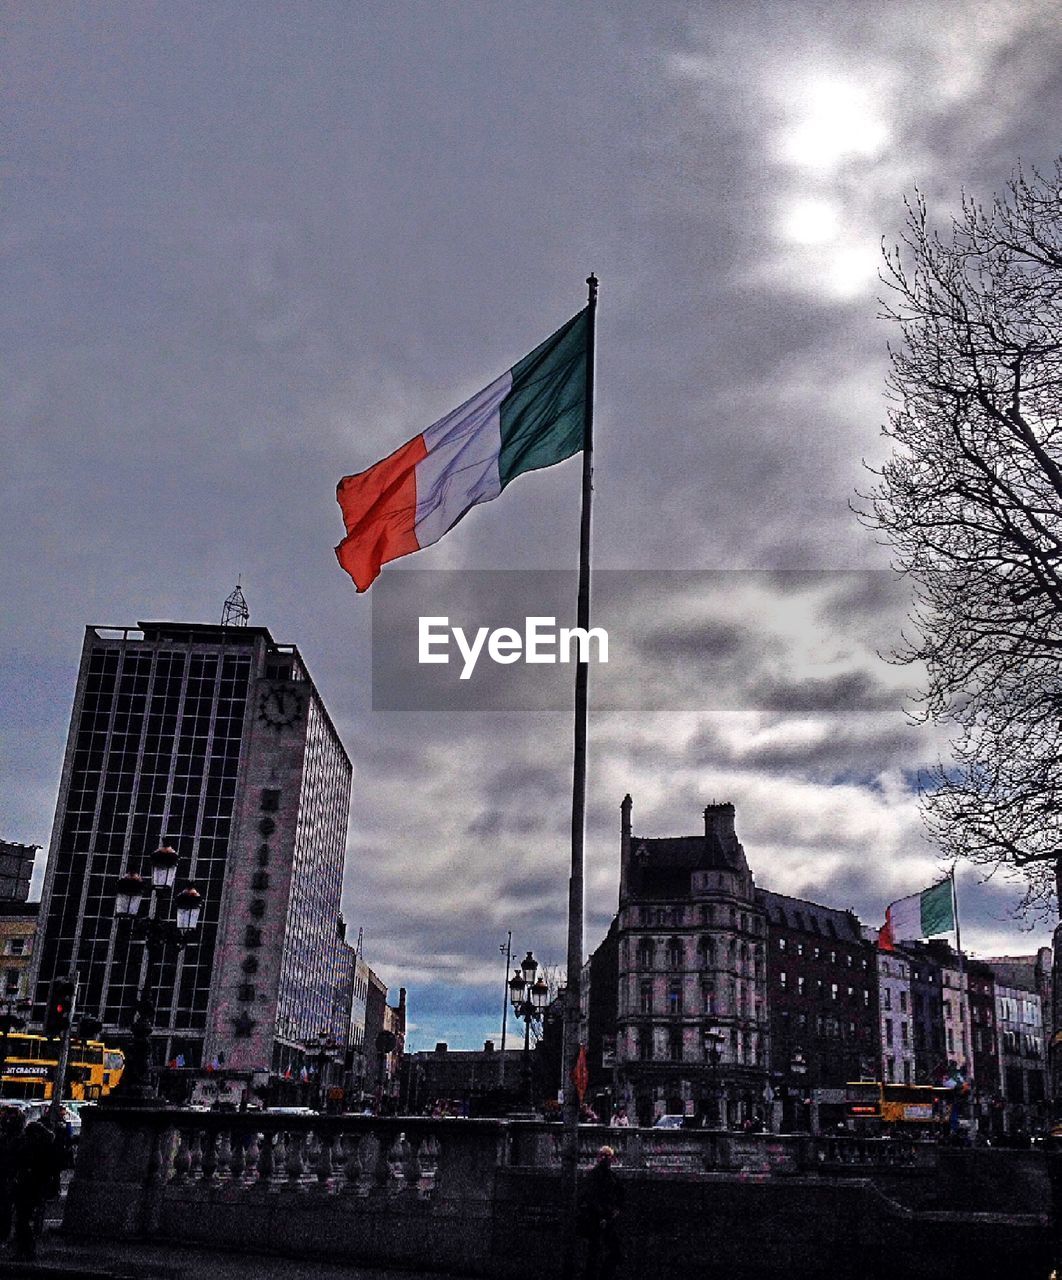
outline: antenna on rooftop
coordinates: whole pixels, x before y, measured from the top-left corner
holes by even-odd
[[[236,586],[224,603],[221,624],[223,626],[246,626],[250,616],[249,609],[241,588],[241,575],[238,579]]]

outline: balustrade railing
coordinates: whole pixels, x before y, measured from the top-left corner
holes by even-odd
[[[414,1120],[405,1125],[356,1119],[349,1123],[325,1117],[283,1117],[252,1113],[228,1114],[173,1112],[161,1116],[163,1158],[160,1177],[165,1186],[316,1190],[327,1193],[366,1196],[375,1193],[429,1195],[436,1189],[441,1144],[439,1132]]]
[[[308,1116],[287,1116],[267,1112],[221,1113],[174,1110],[133,1113],[101,1108],[98,1120],[87,1121],[78,1178],[94,1179],[94,1131],[108,1129],[107,1120],[128,1133],[148,1129],[156,1134],[155,1177],[163,1189],[218,1188],[236,1194],[252,1190],[353,1196],[402,1196],[423,1199],[449,1194],[490,1196],[495,1171],[501,1168],[555,1169],[560,1167],[562,1135],[559,1125],[528,1121]],[[579,1163],[584,1169],[592,1165],[602,1144],[614,1148],[619,1169],[654,1174],[803,1173],[931,1167],[938,1156],[935,1146],[896,1139],[871,1139],[848,1135],[815,1136],[735,1133],[727,1131],[642,1129],[580,1126]]]

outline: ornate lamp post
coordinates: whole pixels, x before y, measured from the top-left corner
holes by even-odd
[[[539,966],[530,949],[508,983],[510,1001],[517,1017],[525,1022],[524,1048],[522,1061],[524,1089],[529,1109],[534,1109],[533,1087],[530,1052],[530,1036],[532,1023],[540,1020],[548,999],[548,986],[544,980],[536,977]]]
[[[318,1089],[318,1110],[324,1112],[327,1108],[328,1067],[335,1060],[338,1044],[334,1037],[329,1032],[322,1030],[306,1048],[313,1051],[316,1060]]]
[[[6,1062],[9,1036],[12,1032],[21,1030],[26,1024],[26,1017],[32,1006],[32,1002],[27,998],[17,999],[12,997],[0,1002],[0,1077]]]
[[[181,950],[195,939],[202,908],[202,897],[192,885],[173,895],[179,859],[175,849],[162,844],[150,857],[150,882],[131,870],[119,879],[115,900],[115,916],[130,921],[133,940],[143,944],[145,957],[131,1028],[132,1042],[117,1093],[126,1100],[152,1102],[158,1099],[151,1056],[151,1043],[156,1007],[153,991],[157,969],[168,945]],[[150,899],[146,917],[140,917],[140,907],[146,895]],[[166,906],[172,906],[172,918],[166,918],[161,906],[164,893]]]
[[[796,1081],[796,1090],[798,1094],[798,1102],[800,1121],[807,1131],[811,1132],[811,1109],[804,1090],[804,1078],[807,1072],[807,1063],[801,1048],[797,1046],[794,1050],[790,1063],[790,1074]]]
[[[722,1056],[722,1046],[726,1038],[724,1031],[713,1025],[704,1032],[704,1051],[710,1067],[710,1086],[715,1112],[715,1120],[717,1127],[725,1127],[721,1116],[722,1101],[719,1088],[719,1067]]]

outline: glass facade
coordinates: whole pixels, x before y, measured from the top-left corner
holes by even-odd
[[[156,1000],[157,1057],[163,1061],[182,1054],[187,1066],[200,1066],[210,1010],[229,965],[224,953],[226,887],[239,858],[255,863],[255,889],[264,893],[271,883],[258,849],[261,836],[239,838],[238,817],[259,760],[303,760],[294,843],[275,851],[282,864],[292,858],[291,892],[281,909],[290,937],[264,929],[269,945],[283,949],[281,1012],[300,1041],[330,1026],[338,974],[339,911],[351,775],[350,763],[310,682],[306,721],[278,729],[260,725],[263,681],[304,678],[295,650],[277,646],[264,629],[145,623],[141,629],[122,631],[88,628],[41,910],[42,934],[36,977],[36,1018],[42,1017],[49,985],[56,974],[79,972],[79,1010],[99,1017],[110,1034],[129,1026],[145,966],[144,947],[114,912],[117,880],[129,869],[148,875],[148,855],[163,842],[172,845],[181,857],[176,890],[193,882],[204,899],[197,939],[181,951],[169,946],[150,985]],[[254,790],[253,808],[272,809],[279,792]],[[169,893],[161,892],[158,909],[170,917]]]

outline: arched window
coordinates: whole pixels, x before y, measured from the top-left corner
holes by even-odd
[[[667,961],[669,969],[681,969],[684,965],[684,949],[681,939],[673,938],[668,942],[667,951]]]
[[[697,946],[698,962],[699,967],[703,969],[713,967],[715,962],[715,949],[713,940],[708,935],[702,935],[698,940]]]

